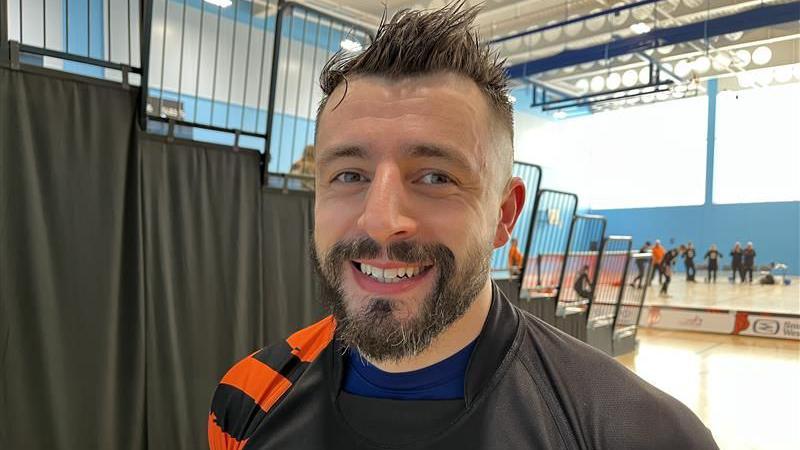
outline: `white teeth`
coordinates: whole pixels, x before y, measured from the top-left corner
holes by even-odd
[[[361,272],[374,278],[383,283],[395,283],[418,275],[423,270],[420,266],[407,267],[403,267],[392,269],[383,269],[373,266],[367,264],[361,263],[360,268]]]

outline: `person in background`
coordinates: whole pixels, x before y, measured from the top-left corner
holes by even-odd
[[[743,251],[739,242],[736,242],[734,248],[731,250],[730,255],[732,258],[731,268],[732,270],[732,277],[731,279],[734,284],[736,281],[736,275],[738,271],[743,279],[744,275],[742,264],[743,256]]]
[[[696,256],[696,252],[693,246],[692,242],[688,242],[685,251],[682,256],[683,257],[686,270],[686,282],[696,282],[695,279],[696,270],[694,262],[694,257]]]
[[[636,277],[632,281],[629,286],[633,287],[642,288],[642,282],[645,276],[646,276],[647,262],[645,259],[640,258],[636,260],[636,264],[638,273]],[[644,245],[639,249],[639,253],[648,253],[651,251],[650,248],[651,243],[647,240]]]
[[[665,253],[661,261],[661,271],[664,275],[664,281],[661,286],[660,294],[667,296],[668,294],[668,289],[672,276],[672,265],[675,263],[676,259],[680,254],[685,252],[686,248],[683,244],[677,249],[673,249]]]
[[[753,279],[754,261],[756,254],[752,242],[748,242],[743,252],[743,261],[742,265],[741,274],[742,283],[746,282],[745,281],[745,275],[748,274],[748,282],[752,283]]]
[[[578,296],[586,300],[591,301],[592,295],[592,288],[591,283],[589,277],[589,265],[584,265],[581,270],[578,277],[575,281],[573,287]]]
[[[704,260],[708,260],[707,274],[706,281],[711,282],[713,276],[713,281],[715,284],[717,275],[718,267],[718,260],[723,257],[721,253],[717,250],[716,244],[712,244],[707,252],[704,257]]]
[[[661,244],[660,240],[656,240],[654,246],[652,250],[652,263],[655,270],[651,272],[648,284],[651,284],[654,277],[656,271],[658,271],[659,277],[659,284],[662,284],[663,273],[661,267],[661,262],[665,255],[666,250]]]
[[[520,276],[522,271],[523,257],[522,253],[518,250],[518,239],[514,238],[511,241],[511,245],[508,256],[508,261],[509,269],[510,273],[513,278]]]
[[[290,170],[290,174],[307,176],[308,177],[315,177],[315,149],[314,145],[307,145],[304,149],[302,157],[293,163]],[[308,190],[314,190],[314,179],[302,179],[301,183],[303,187]]]

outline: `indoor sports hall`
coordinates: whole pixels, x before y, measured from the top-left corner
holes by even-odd
[[[320,300],[320,276],[314,262],[316,143],[321,74],[333,55],[357,56],[369,48],[381,23],[402,9],[437,10],[449,5],[441,0],[0,0],[0,449],[208,449],[209,406],[216,387],[231,366],[266,345],[275,344],[328,315]],[[509,240],[491,254],[490,278],[514,306],[613,358],[638,376],[688,406],[725,450],[799,450],[800,444],[800,0],[485,0],[475,20],[482,42],[503,59],[513,111],[513,175],[525,182],[525,202]],[[623,395],[608,404],[608,413],[631,399]]]

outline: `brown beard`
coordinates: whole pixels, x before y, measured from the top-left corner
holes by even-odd
[[[410,241],[403,241],[391,244],[385,248],[387,257],[392,260],[412,264],[433,264],[432,270],[438,271],[437,280],[429,295],[423,299],[415,316],[402,320],[396,318],[401,306],[398,301],[390,298],[377,297],[369,298],[357,312],[348,311],[347,300],[342,289],[342,271],[352,260],[376,258],[382,254],[382,247],[369,237],[340,241],[320,258],[314,250],[312,254],[321,282],[321,297],[324,305],[337,321],[336,338],[346,346],[355,348],[363,355],[374,361],[397,361],[418,355],[429,347],[432,341],[467,311],[485,284],[490,268],[491,247],[481,248],[477,245],[471,248],[462,267],[456,267],[455,254],[443,244],[421,244]]]

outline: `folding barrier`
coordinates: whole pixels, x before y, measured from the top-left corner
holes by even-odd
[[[541,180],[541,169],[538,165],[520,162],[514,162],[513,169],[513,175],[522,179],[526,188],[526,200],[511,237],[518,240],[518,250],[522,256],[522,261],[524,262],[530,236],[530,226],[536,214],[538,192]],[[511,262],[509,257],[511,246],[511,239],[507,244],[495,250],[492,257],[492,276],[498,285],[512,302],[517,304],[520,292],[520,276],[522,272],[521,266],[517,269],[511,266]]]
[[[267,169],[270,174],[289,174],[307,175],[313,174],[314,166],[313,147],[317,109],[322,96],[319,86],[319,76],[326,62],[336,51],[356,53],[372,41],[371,31],[296,3],[282,3],[278,14],[276,27],[280,40],[274,55],[270,80],[269,114],[265,129],[272,131],[267,141],[270,156]]]
[[[587,324],[587,343],[610,354],[613,352],[612,345],[613,323],[618,311],[618,305],[622,297],[625,287],[632,246],[632,238],[628,236],[609,236],[604,239],[598,273],[595,284],[593,300],[589,305]]]
[[[555,321],[555,300],[561,285],[561,275],[565,262],[565,256],[572,227],[572,219],[577,209],[578,198],[575,194],[546,189],[542,189],[537,193],[535,214],[530,222],[528,235],[533,237],[526,243],[522,270],[523,276],[520,294],[520,307],[550,323]]]
[[[567,248],[566,259],[561,272],[556,307],[556,318],[555,325],[564,331],[585,341],[587,312],[588,306],[593,300],[601,254],[601,247],[606,225],[606,220],[603,216],[589,215],[576,215],[573,219]]]
[[[628,285],[624,286],[616,315],[613,323],[612,350],[612,355],[620,355],[634,350],[636,344],[635,340],[639,321],[648,286],[647,281],[653,268],[651,262],[652,255],[648,253],[637,253],[632,255],[631,261],[628,265],[626,280],[631,280]]]

